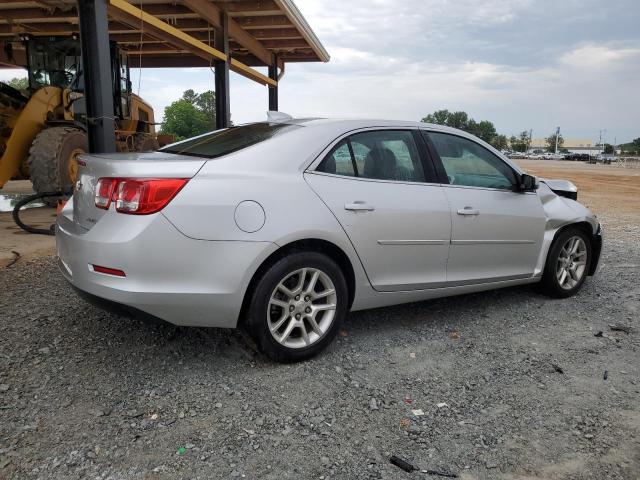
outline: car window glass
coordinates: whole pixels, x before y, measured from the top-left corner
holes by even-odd
[[[449,181],[450,185],[461,185],[486,188],[507,189],[511,190],[515,181],[514,173],[508,165],[484,147],[468,139],[454,135],[436,132],[429,132],[429,136],[433,143],[441,159]]]
[[[424,182],[425,178],[419,153],[411,131],[394,130],[364,132],[352,135],[349,139],[351,143],[359,177],[386,180]]]
[[[356,176],[348,144],[346,140],[343,140],[337,145],[323,161],[317,169],[317,171],[334,174],[348,176]]]
[[[303,127],[296,125],[261,122],[231,127],[226,129],[218,130],[171,144],[159,150],[163,152],[209,158],[216,158],[232,153],[268,140],[274,137]]]

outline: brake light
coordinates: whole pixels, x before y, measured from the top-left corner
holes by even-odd
[[[113,178],[103,178],[99,179],[95,189],[95,207],[107,210],[109,208],[113,194],[115,190],[117,179]]]
[[[115,202],[116,211],[121,213],[143,215],[157,212],[164,208],[187,183],[188,179],[171,179],[167,178],[157,179],[117,178],[112,179],[103,178],[98,181],[96,188],[96,204],[98,208],[108,209],[111,202]]]

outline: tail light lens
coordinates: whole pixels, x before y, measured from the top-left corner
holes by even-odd
[[[116,211],[121,213],[142,215],[151,214],[159,211],[166,206],[185,185],[189,179],[151,179],[117,178],[113,179],[103,178],[98,181],[96,188],[96,207],[105,209],[109,208],[111,202],[115,203]],[[104,201],[107,195],[108,201]]]
[[[117,179],[113,178],[102,178],[98,180],[95,191],[95,206],[99,208],[107,210],[109,208],[113,194],[115,190]]]

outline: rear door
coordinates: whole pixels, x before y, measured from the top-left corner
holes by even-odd
[[[356,249],[373,287],[381,291],[413,290],[440,286],[446,279],[446,265],[449,248],[451,224],[449,207],[442,187],[437,184],[433,164],[422,157],[420,145],[422,140],[417,131],[397,129],[371,130],[352,134],[338,142],[314,171],[305,174],[306,180],[331,210],[342,226]]]
[[[546,218],[539,198],[535,192],[525,193],[513,191],[517,173],[509,165],[485,147],[468,138],[447,133],[430,131],[427,135],[430,140],[431,152],[435,151],[437,166],[443,174],[443,188],[451,208],[452,234],[447,273],[447,281],[453,285],[470,284],[530,277],[534,273],[545,230]]]

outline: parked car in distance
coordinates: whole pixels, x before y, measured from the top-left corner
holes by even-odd
[[[596,162],[601,162],[604,164],[610,164],[613,162],[617,162],[618,160],[617,156],[613,154],[600,154],[596,156]]]
[[[568,153],[564,155],[564,160],[577,161],[589,161],[590,157],[590,155],[585,153]]]
[[[567,297],[576,293],[598,266],[602,241],[600,222],[577,200],[577,188],[566,180],[537,180],[483,141],[460,130],[423,123],[369,120],[294,119],[281,115],[276,120],[231,127],[175,143],[156,152],[82,155],[75,192],[58,217],[56,237],[60,271],[80,295],[105,307],[153,316],[178,325],[209,327],[242,327],[252,335],[261,351],[275,361],[296,361],[312,357],[332,342],[348,312],[536,282],[550,296]]]

